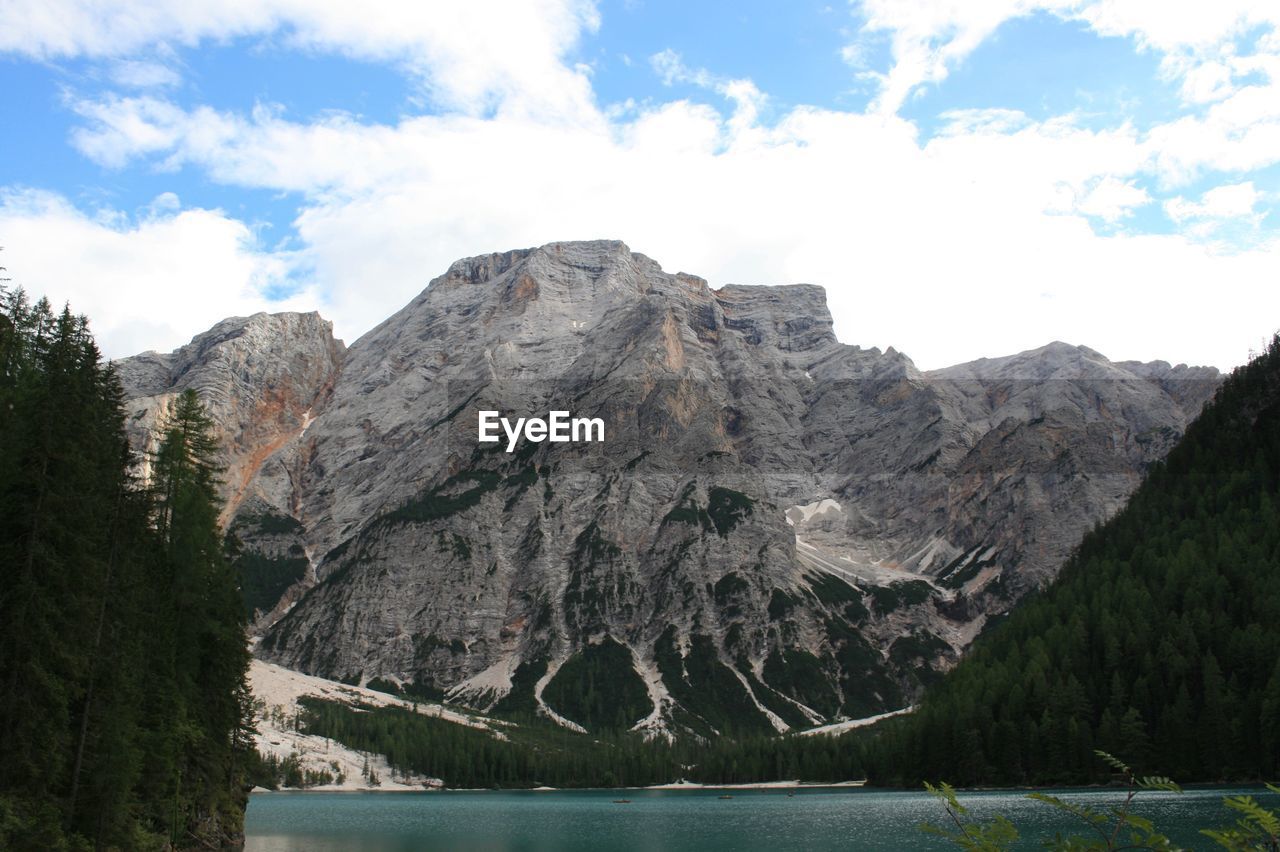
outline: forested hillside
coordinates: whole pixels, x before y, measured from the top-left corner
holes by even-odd
[[[121,390],[110,366],[103,364],[84,318],[0,288],[0,641],[0,849],[215,847],[237,839],[243,819],[248,704],[242,606],[233,576],[222,554],[210,425],[192,391],[172,405],[147,489],[130,480]]]
[[[923,779],[944,779],[959,784],[1077,783],[1102,779],[1109,769],[1093,756],[1095,747],[1120,756],[1139,768],[1186,781],[1274,778],[1280,770],[1280,344],[1278,337],[1263,354],[1232,374],[1165,461],[1156,465],[1122,512],[1086,537],[1053,586],[1020,606],[1005,623],[977,642],[970,655],[926,697],[918,713],[885,726],[867,755],[871,780],[883,784],[914,784]]]
[[[417,773],[441,779],[446,786],[467,788],[486,787],[518,788],[545,785],[569,788],[653,785],[681,781],[723,784],[799,779],[808,782],[839,782],[862,777],[858,752],[833,737],[790,735],[721,736],[706,741],[690,737],[671,742],[661,738],[646,740],[640,734],[615,731],[593,734],[576,733],[528,714],[502,737],[395,707],[354,707],[330,701],[304,698],[304,711],[297,720],[301,729],[363,751],[385,754],[395,773]]]

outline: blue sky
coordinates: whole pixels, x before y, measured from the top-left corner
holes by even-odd
[[[926,369],[1068,339],[1119,358],[1236,365],[1280,326],[1280,7],[1255,0],[1183,5],[1131,0],[1033,0],[679,3],[668,0],[561,0],[383,5],[375,12],[338,2],[133,3],[15,0],[0,8],[0,92],[8,131],[0,142],[0,244],[13,282],[88,312],[108,355],[175,347],[226,315],[262,310],[320,310],[349,342],[405,303],[456,257],[562,239],[619,238],[662,263],[721,283],[820,283],[826,288],[840,338],[865,346],[896,346]]]

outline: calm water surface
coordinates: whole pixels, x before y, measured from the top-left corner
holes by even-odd
[[[622,791],[355,793],[265,793],[252,795],[246,819],[247,852],[405,852],[421,850],[465,850],[469,852],[531,852],[543,850],[685,850],[703,852],[722,850],[887,850],[955,848],[920,833],[920,822],[942,823],[946,817],[940,805],[924,793],[843,788],[799,790],[790,798],[785,791],[732,791],[733,799],[720,800],[720,790]],[[1235,822],[1221,804],[1223,795],[1259,790],[1196,789],[1179,794],[1141,793],[1136,812],[1151,819],[1175,840],[1193,849],[1211,848],[1197,830]],[[979,819],[1003,812],[1020,829],[1024,848],[1039,848],[1039,841],[1061,831],[1084,833],[1084,829],[1047,806],[1027,800],[1024,792],[963,793],[961,799]],[[1057,791],[1065,799],[1101,807],[1119,803],[1124,793],[1112,790]],[[613,804],[618,797],[632,800],[630,804]]]

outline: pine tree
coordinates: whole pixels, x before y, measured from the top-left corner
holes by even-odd
[[[243,755],[252,714],[245,682],[249,658],[244,636],[244,614],[232,570],[226,560],[219,525],[217,442],[213,435],[214,426],[193,390],[184,391],[173,403],[162,426],[163,437],[153,463],[153,490],[159,547],[156,588],[167,592],[160,606],[168,617],[157,621],[155,654],[164,661],[162,672],[172,679],[171,704],[163,710],[168,720],[155,719],[163,744],[150,771],[155,782],[170,791],[169,830],[174,840],[219,813],[221,823],[243,808]]]

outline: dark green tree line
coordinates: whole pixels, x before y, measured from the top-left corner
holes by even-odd
[[[593,787],[642,786],[683,780],[709,784],[729,784],[784,780],[826,783],[862,778],[862,770],[857,753],[831,736],[777,736],[721,737],[706,741],[689,738],[672,742],[663,739],[647,740],[637,733],[616,730],[597,735],[577,733],[531,717],[504,731],[504,740],[483,731],[394,707],[354,707],[331,701],[304,699],[305,711],[300,720],[301,730],[335,740],[354,749],[385,755],[395,771],[439,778],[449,787]]]
[[[247,698],[244,683],[247,661],[238,591],[220,550],[211,430],[193,393],[178,399],[167,420],[160,451],[152,461],[152,489],[131,479],[120,386],[111,367],[103,362],[84,319],[0,287],[0,631],[0,848],[140,848],[204,844],[238,832],[243,810],[242,769],[246,747]]]

